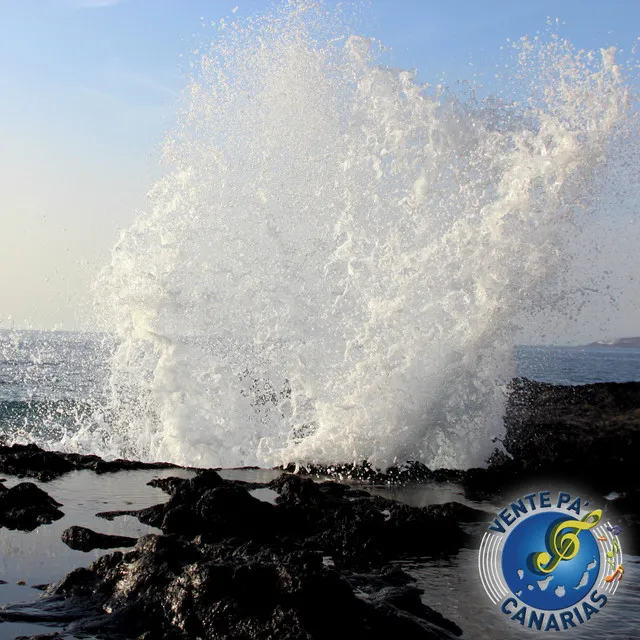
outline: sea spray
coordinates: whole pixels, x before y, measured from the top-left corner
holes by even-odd
[[[96,410],[97,421],[67,438],[63,445],[97,453],[211,466],[272,465],[291,462],[328,464],[366,460],[379,467],[414,458],[433,466],[462,467],[482,463],[502,429],[503,394],[518,318],[524,310],[536,310],[545,298],[545,286],[567,268],[562,248],[574,215],[593,194],[594,174],[607,159],[610,146],[629,115],[627,91],[613,52],[580,53],[558,38],[517,42],[518,63],[508,81],[512,100],[474,100],[452,91],[419,85],[415,73],[382,66],[376,42],[352,34],[321,6],[291,2],[260,18],[221,24],[211,47],[199,56],[188,90],[188,105],[164,147],[169,173],[149,194],[149,206],[122,235],[96,287],[98,311],[116,337],[106,401]]]

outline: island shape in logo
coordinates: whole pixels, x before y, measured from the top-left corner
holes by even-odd
[[[489,598],[511,622],[531,629],[543,631],[561,631],[584,624],[598,614],[617,590],[624,573],[623,557],[619,537],[622,529],[604,521],[602,510],[590,507],[589,503],[564,491],[553,493],[547,490],[522,496],[501,510],[484,535],[479,549],[478,564],[481,581]]]

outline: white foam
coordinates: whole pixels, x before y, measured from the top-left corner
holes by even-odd
[[[379,466],[416,458],[432,466],[462,467],[481,463],[502,430],[503,390],[519,312],[540,305],[545,284],[565,267],[561,240],[570,229],[572,211],[589,192],[594,170],[604,161],[609,142],[627,115],[627,93],[611,51],[593,55],[573,52],[560,41],[520,43],[520,104],[479,103],[419,86],[411,72],[379,66],[376,46],[305,3],[293,3],[262,18],[223,27],[209,50],[200,57],[181,124],[167,139],[165,157],[172,170],[151,192],[149,206],[122,235],[97,286],[99,313],[110,323],[119,343],[112,359],[108,406],[100,408],[98,424],[82,431],[67,445],[99,453],[209,466],[272,465],[289,462],[335,463],[367,460]]]

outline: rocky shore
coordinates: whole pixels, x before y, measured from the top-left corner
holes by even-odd
[[[128,515],[162,531],[137,540],[100,534],[78,525],[63,532],[63,542],[76,549],[134,547],[103,556],[89,567],[76,569],[48,588],[40,601],[27,607],[11,605],[0,611],[0,620],[64,624],[68,633],[89,633],[111,638],[165,638],[179,640],[195,638],[289,638],[387,638],[394,633],[410,639],[453,638],[462,634],[459,627],[422,602],[422,594],[409,575],[391,563],[404,557],[425,558],[456,553],[468,539],[460,523],[487,519],[485,513],[457,503],[416,508],[370,494],[365,490],[330,481],[320,482],[287,473],[267,484],[224,480],[215,470],[205,470],[188,479],[168,476],[151,482],[169,495],[168,501],[145,509],[99,513],[99,517],[110,520]],[[15,460],[55,459],[56,454],[18,445],[1,450],[2,464],[16,464]],[[28,530],[36,516],[30,513],[23,523],[12,520],[14,526]],[[43,499],[38,507],[46,520],[51,504]],[[33,484],[24,482],[6,492],[20,492]]]
[[[161,532],[136,538],[106,535],[78,525],[67,528],[61,538],[71,549],[120,549],[102,556],[89,567],[76,569],[48,588],[38,602],[29,606],[9,605],[0,610],[0,620],[60,624],[67,633],[85,633],[107,638],[186,639],[325,639],[355,638],[452,639],[463,631],[429,606],[429,593],[422,593],[397,562],[411,558],[428,562],[476,543],[469,537],[494,515],[456,502],[415,508],[368,492],[365,483],[457,483],[467,500],[498,499],[516,487],[543,481],[568,482],[616,499],[608,502],[626,529],[628,545],[639,539],[640,483],[636,460],[640,447],[640,383],[586,385],[581,387],[559,387],[520,379],[513,381],[505,419],[506,435],[484,469],[432,470],[417,462],[382,471],[364,465],[332,467],[332,473],[359,479],[358,485],[311,477],[329,470],[312,468],[283,473],[269,483],[225,479],[216,470],[197,470],[192,477],[162,477],[149,483],[167,493],[168,501],[147,508],[104,512],[98,517],[108,520],[131,516]],[[0,526],[27,532],[58,520],[66,508],[29,479],[45,483],[72,471],[87,470],[97,474],[125,472],[136,469],[174,469],[171,465],[102,460],[96,457],[43,451],[34,445],[0,446],[0,472],[25,479],[9,489],[0,482]]]
[[[602,383],[574,386],[559,386],[521,378],[513,380],[509,388],[504,420],[505,434],[503,439],[496,440],[496,447],[484,467],[464,470],[430,469],[416,461],[381,471],[366,465],[336,465],[330,468],[310,466],[297,471],[314,475],[333,474],[375,483],[416,482],[455,482],[463,485],[466,497],[473,500],[503,497],[515,487],[536,486],[541,482],[567,483],[572,486],[592,490],[604,496],[614,492],[622,495],[616,500],[616,508],[631,522],[640,509],[640,382]]]

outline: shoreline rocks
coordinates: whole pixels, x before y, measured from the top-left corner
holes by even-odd
[[[148,463],[118,459],[111,461],[106,461],[95,455],[87,455],[50,451],[42,449],[34,444],[15,444],[11,445],[0,445],[0,472],[16,476],[20,478],[29,477],[34,478],[42,482],[48,482],[72,471],[83,470],[91,470],[98,474],[130,470],[180,468],[176,465],[164,462]]]
[[[28,532],[32,531],[41,525],[51,523],[62,518],[65,514],[57,508],[63,506],[34,484],[29,482],[23,482],[8,489],[0,482],[0,527]]]
[[[550,475],[557,477],[572,477],[605,492],[640,489],[640,476],[636,468],[640,455],[640,382],[614,383],[599,383],[575,386],[563,386],[537,382],[523,378],[516,378],[508,386],[505,416],[505,435],[501,441],[503,448],[494,450],[486,468],[461,470],[455,469],[430,469],[421,462],[411,461],[383,470],[373,468],[367,463],[324,466],[286,466],[282,471],[304,475],[346,478],[368,483],[387,484],[436,481],[479,485],[486,477],[487,491],[511,477]],[[97,456],[46,451],[33,444],[0,445],[0,472],[20,477],[32,477],[45,482],[75,470],[91,470],[99,474],[130,470],[181,468],[166,462],[147,463],[123,460],[106,461]]]
[[[558,474],[586,482],[605,491],[636,489],[640,488],[638,465],[640,461],[640,383],[602,383],[577,386],[559,386],[516,378],[511,384],[505,416],[506,434],[502,445],[512,460],[504,460],[502,464],[519,467],[523,472]],[[499,456],[490,467],[497,468],[501,466]]]
[[[135,515],[140,521],[161,528],[163,533],[142,536],[131,551],[104,555],[87,568],[78,568],[48,589],[42,600],[28,606],[12,605],[0,611],[0,620],[64,623],[69,633],[99,633],[101,637],[182,640],[197,638],[312,640],[362,638],[384,640],[394,634],[408,640],[451,640],[462,634],[461,629],[425,604],[411,577],[390,563],[403,558],[429,558],[456,553],[469,538],[457,522],[487,519],[486,513],[458,504],[412,507],[331,481],[320,483],[288,473],[263,486],[278,495],[273,504],[250,495],[257,484],[226,480],[211,469],[190,478],[163,478],[150,482],[170,495],[168,502],[135,511],[111,512],[108,516]],[[80,544],[100,534],[75,526],[62,536]]]
[[[133,547],[137,542],[137,538],[99,533],[85,527],[74,525],[63,532],[61,537],[63,542],[73,550],[87,552],[96,549],[108,549],[126,547]]]
[[[123,515],[136,516],[142,523],[161,529],[165,535],[177,535],[189,538],[199,536],[209,544],[231,539],[244,543],[273,544],[279,541],[295,542],[295,548],[318,552],[331,557],[335,566],[364,569],[380,565],[401,555],[432,556],[455,553],[468,539],[458,523],[487,519],[487,513],[456,503],[416,508],[334,482],[318,482],[287,473],[265,486],[279,494],[274,504],[257,499],[247,490],[255,486],[224,480],[214,471],[205,471],[190,479],[168,478],[152,482],[164,487],[171,497],[168,502],[140,510],[126,510],[96,514],[110,520]]]
[[[74,571],[55,587],[49,600],[60,612],[67,604],[67,612],[83,612],[69,627],[69,631],[132,637],[183,640],[194,638],[310,639],[315,638],[388,638],[390,633],[398,633],[404,638],[455,638],[462,633],[457,626],[421,603],[419,590],[409,586],[395,587],[380,574],[377,583],[386,585],[365,597],[359,597],[347,579],[334,569],[324,566],[318,554],[302,551],[286,551],[275,547],[241,548],[228,542],[210,545],[199,539],[189,541],[178,536],[150,535],[141,539],[133,552],[105,555],[88,568]]]
[[[324,466],[287,466],[282,470],[304,475],[341,477],[379,484],[388,484],[429,481],[462,483],[469,488],[484,484],[480,489],[488,496],[522,478],[566,478],[604,492],[640,489],[640,474],[636,471],[640,460],[640,382],[602,383],[573,386],[560,386],[516,377],[509,385],[504,421],[506,433],[500,441],[504,448],[496,448],[487,461],[487,468],[457,469],[430,469],[420,462],[412,461],[384,470],[376,469],[367,463]]]
[[[284,473],[268,484],[225,480],[215,470],[197,470],[194,478],[163,477],[149,482],[169,495],[169,501],[143,509],[97,514],[109,520],[127,514],[163,532],[140,537],[131,551],[106,554],[87,568],[76,569],[47,590],[42,600],[29,606],[11,605],[0,611],[0,619],[65,624],[69,633],[99,633],[102,637],[176,640],[234,638],[306,640],[353,638],[386,639],[393,634],[403,638],[452,640],[462,631],[425,604],[411,577],[393,563],[410,558],[429,559],[454,554],[469,541],[468,526],[491,519],[487,513],[455,502],[419,508],[369,494],[363,485],[356,487],[332,481],[316,482],[304,474],[350,477],[365,483],[455,482],[470,500],[494,499],[525,483],[565,482],[602,493],[615,491],[622,495],[610,503],[632,539],[640,532],[640,476],[636,471],[636,457],[640,450],[640,383],[608,384],[562,387],[519,379],[512,381],[505,419],[504,448],[494,451],[486,468],[461,470],[431,469],[416,461],[380,472],[365,464],[297,469],[297,474]],[[96,456],[46,452],[33,445],[0,446],[0,472],[47,481],[74,470],[87,469],[98,473],[138,469],[167,469],[174,465],[102,460]],[[30,482],[6,490],[0,483],[0,509],[6,522],[34,525],[63,516],[58,503]],[[117,541],[82,527],[70,527],[62,537],[73,548],[97,548]],[[34,513],[24,513],[25,506],[39,505]],[[14,499],[21,491],[29,500]]]

